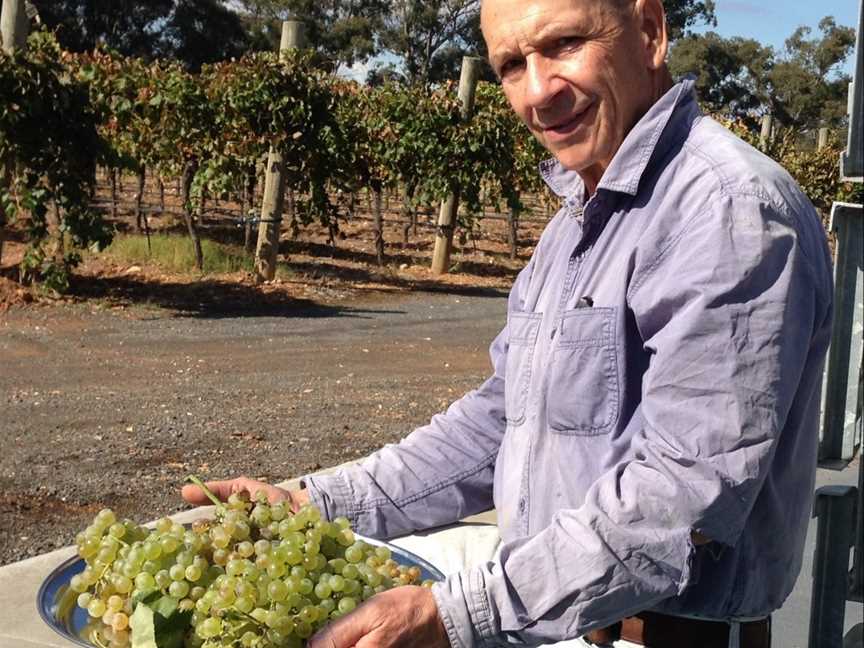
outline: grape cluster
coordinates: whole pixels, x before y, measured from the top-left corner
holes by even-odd
[[[269,504],[263,492],[252,501],[244,494],[233,494],[226,504],[217,506],[216,519],[196,522],[188,529],[165,518],[152,531],[127,520],[119,521],[110,509],[101,510],[90,526],[76,537],[79,554],[86,562],[85,570],[70,580],[70,589],[78,593],[77,604],[88,611],[91,621],[85,629],[85,638],[104,648],[127,648],[131,642],[130,618],[136,603],[156,593],[173,598],[180,611],[192,612],[185,643],[188,648],[299,648],[324,624],[352,611],[362,601],[393,586],[413,584],[431,585],[431,581],[420,582],[420,568],[397,565],[387,547],[372,545],[356,538],[346,518],[325,521],[314,506],[304,506],[294,515],[284,502]]]

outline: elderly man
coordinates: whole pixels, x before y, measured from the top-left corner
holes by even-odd
[[[452,576],[430,590],[405,587],[378,595],[313,639],[313,648],[541,645],[585,636],[588,643],[676,648],[770,648],[768,617],[787,597],[799,571],[814,479],[821,368],[829,337],[831,273],[824,232],[811,204],[782,169],[699,112],[690,81],[674,85],[665,66],[667,39],[662,0],[484,0],[481,23],[492,63],[513,108],[555,159],[540,168],[547,183],[565,201],[511,291],[506,326],[491,346],[494,375],[406,439],[335,475],[308,478],[304,491],[272,494],[298,503],[310,498],[330,517],[346,515],[364,535],[389,537],[454,521],[495,504],[503,542],[499,555],[486,564]],[[261,486],[243,479],[216,485],[225,490]]]

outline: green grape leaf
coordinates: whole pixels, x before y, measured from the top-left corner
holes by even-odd
[[[191,611],[179,611],[177,599],[166,595],[147,603],[140,602],[136,607],[131,619],[132,631],[131,635],[132,643],[132,648],[182,648],[184,643],[184,637],[190,626]]]
[[[155,624],[154,620],[155,614],[151,608],[145,604],[138,604],[129,620],[132,627],[131,638],[132,648],[159,648],[156,642],[155,631]]]
[[[160,615],[166,619],[170,619],[174,615],[178,608],[179,601],[175,598],[167,595],[163,595],[154,601],[148,604],[156,614]]]

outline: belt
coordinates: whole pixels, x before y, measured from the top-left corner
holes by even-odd
[[[619,639],[650,648],[728,648],[729,642],[730,624],[726,622],[679,617],[650,612],[643,612],[606,627],[589,632],[584,637],[589,643],[599,645],[608,645]],[[770,648],[770,618],[740,623],[740,648]]]

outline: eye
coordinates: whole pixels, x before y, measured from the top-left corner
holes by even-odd
[[[512,58],[504,61],[499,70],[499,77],[503,79],[504,78],[510,76],[524,67],[524,59]]]
[[[552,48],[556,50],[569,49],[573,49],[581,45],[584,39],[577,36],[566,36],[556,40]]]

